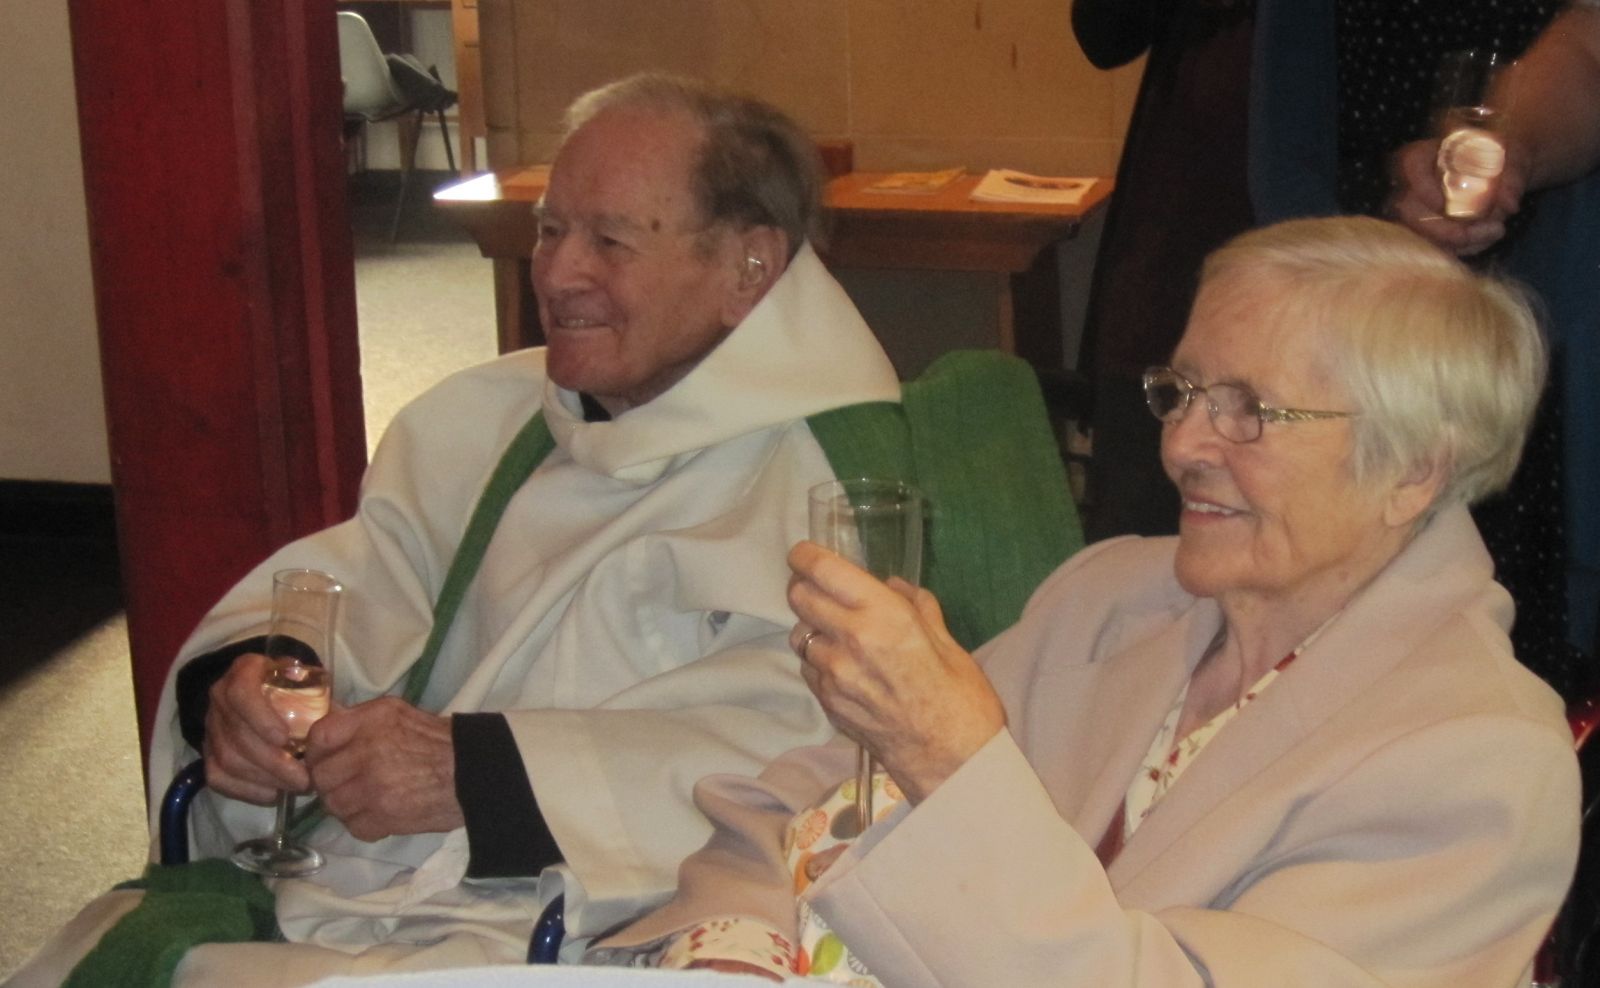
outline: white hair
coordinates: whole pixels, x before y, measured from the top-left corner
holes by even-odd
[[[1547,354],[1535,315],[1523,290],[1507,281],[1478,274],[1401,226],[1369,218],[1338,217],[1289,221],[1243,234],[1209,256],[1201,272],[1201,287],[1217,281],[1282,289],[1282,317],[1303,320],[1316,327],[1328,349],[1328,366],[1360,414],[1354,421],[1356,477],[1400,477],[1437,465],[1446,472],[1435,506],[1473,502],[1506,486],[1514,472],[1545,380]]]
[[[694,193],[700,213],[707,221],[731,223],[737,227],[772,226],[786,233],[790,258],[806,240],[821,243],[823,170],[815,143],[793,119],[771,105],[700,80],[657,73],[642,73],[608,84],[579,96],[566,111],[565,121],[568,135],[602,112],[615,108],[644,108],[665,113],[682,113],[703,128],[705,137],[693,169]]]

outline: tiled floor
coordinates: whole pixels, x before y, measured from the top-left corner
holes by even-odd
[[[141,870],[146,852],[142,780],[115,553],[104,536],[56,532],[43,536],[0,541],[0,640],[7,652],[0,676],[0,747],[10,755],[0,763],[0,977],[6,976],[89,898]],[[429,209],[424,194],[415,190],[395,244],[386,242],[394,185],[357,183],[352,205],[356,231],[358,305],[369,447],[403,403],[445,373],[493,357],[495,341],[491,268],[467,239]]]

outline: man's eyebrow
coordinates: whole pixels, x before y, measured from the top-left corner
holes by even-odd
[[[652,229],[658,229],[660,225],[659,221],[652,225],[628,215],[619,213],[600,213],[578,218],[595,229],[614,232],[631,232],[642,233]],[[572,217],[563,216],[557,211],[552,210],[542,200],[532,206],[532,210],[535,220],[543,220],[547,218],[571,221]]]

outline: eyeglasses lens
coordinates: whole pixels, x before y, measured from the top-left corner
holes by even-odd
[[[1210,386],[1207,391],[1213,423],[1221,435],[1234,442],[1249,442],[1259,437],[1261,431],[1260,402],[1252,393],[1234,385],[1218,384]]]
[[[1153,371],[1145,375],[1144,386],[1147,403],[1151,411],[1158,419],[1165,420],[1180,416],[1186,407],[1189,394],[1188,389],[1183,387],[1176,375],[1169,371],[1165,372]]]
[[[1219,383],[1204,389],[1197,388],[1169,368],[1148,371],[1143,379],[1147,403],[1154,416],[1163,421],[1178,421],[1186,413],[1189,403],[1197,393],[1201,395],[1214,427],[1223,437],[1235,442],[1249,442],[1259,437],[1261,430],[1260,403],[1253,393],[1239,386]]]

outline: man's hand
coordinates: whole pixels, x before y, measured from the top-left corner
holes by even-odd
[[[463,813],[455,794],[453,745],[449,718],[431,715],[395,697],[382,697],[345,709],[337,709],[311,727],[305,760],[313,783],[328,811],[359,839],[372,842],[389,835],[447,831],[464,825]]]
[[[1472,220],[1458,220],[1444,216],[1445,200],[1437,165],[1439,139],[1415,141],[1397,151],[1391,161],[1392,193],[1386,208],[1386,215],[1447,251],[1465,256],[1482,252],[1505,236],[1507,218],[1518,211],[1526,182],[1526,157],[1514,145],[1508,146],[1505,168],[1497,179],[1492,203],[1484,217]]]
[[[311,783],[305,767],[285,750],[290,738],[281,718],[269,704],[262,687],[271,661],[261,654],[245,654],[234,661],[224,676],[211,686],[206,721],[204,751],[208,786],[225,796],[260,805],[274,803],[280,790],[307,791]]]

